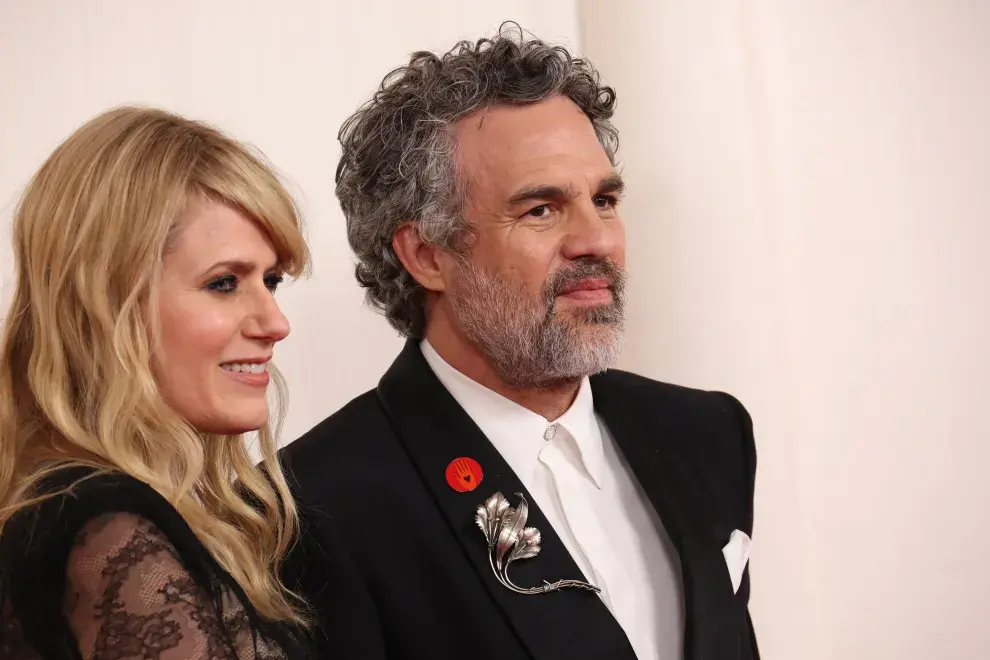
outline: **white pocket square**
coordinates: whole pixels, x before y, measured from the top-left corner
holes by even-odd
[[[749,557],[750,552],[751,540],[747,534],[737,529],[731,533],[729,542],[723,547],[722,552],[726,562],[734,593],[738,592]]]

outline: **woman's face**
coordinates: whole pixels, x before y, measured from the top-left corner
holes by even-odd
[[[266,423],[269,413],[266,392],[269,381],[268,367],[275,344],[289,335],[289,325],[272,296],[281,279],[276,254],[266,234],[248,216],[221,204],[202,199],[190,207],[183,220],[178,234],[164,258],[158,296],[159,334],[153,369],[161,392],[173,409],[202,433],[237,434],[259,429]]]

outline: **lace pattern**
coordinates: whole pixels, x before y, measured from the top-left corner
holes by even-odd
[[[108,513],[88,521],[76,538],[66,566],[67,589],[63,602],[64,614],[78,646],[80,657],[94,660],[286,660],[287,656],[279,646],[252,629],[245,608],[229,589],[221,588],[222,599],[219,608],[208,590],[196,582],[186,569],[174,546],[158,528],[145,518],[129,513]],[[26,660],[40,657],[22,638],[16,617],[5,610],[5,647],[0,648],[0,657]]]

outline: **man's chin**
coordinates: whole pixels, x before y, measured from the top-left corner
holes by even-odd
[[[559,375],[571,378],[581,378],[599,373],[615,366],[622,351],[624,342],[624,334],[621,328],[613,325],[599,324],[585,324],[582,328],[579,344],[565,357],[557,362],[557,367],[561,370]]]
[[[609,305],[596,308],[574,309],[557,310],[556,317],[571,330],[586,338],[602,338],[623,334],[623,323],[620,315]]]

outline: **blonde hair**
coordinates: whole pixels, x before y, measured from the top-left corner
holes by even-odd
[[[166,405],[152,374],[151,360],[154,349],[154,319],[147,316],[164,253],[189,202],[202,196],[245,212],[268,234],[286,274],[297,276],[308,270],[309,256],[295,203],[262,156],[205,124],[152,108],[124,107],[105,112],[83,125],[54,151],[30,182],[15,212],[13,227],[16,285],[0,346],[0,530],[15,514],[49,496],[39,492],[39,482],[57,470],[78,465],[127,474],[151,486],[174,505],[218,563],[237,581],[256,610],[267,619],[305,622],[300,601],[280,582],[276,571],[298,528],[297,514],[277,458],[278,402],[284,394],[284,382],[273,368],[274,402],[270,423],[258,433],[262,463],[255,467],[243,436],[204,436]]]

